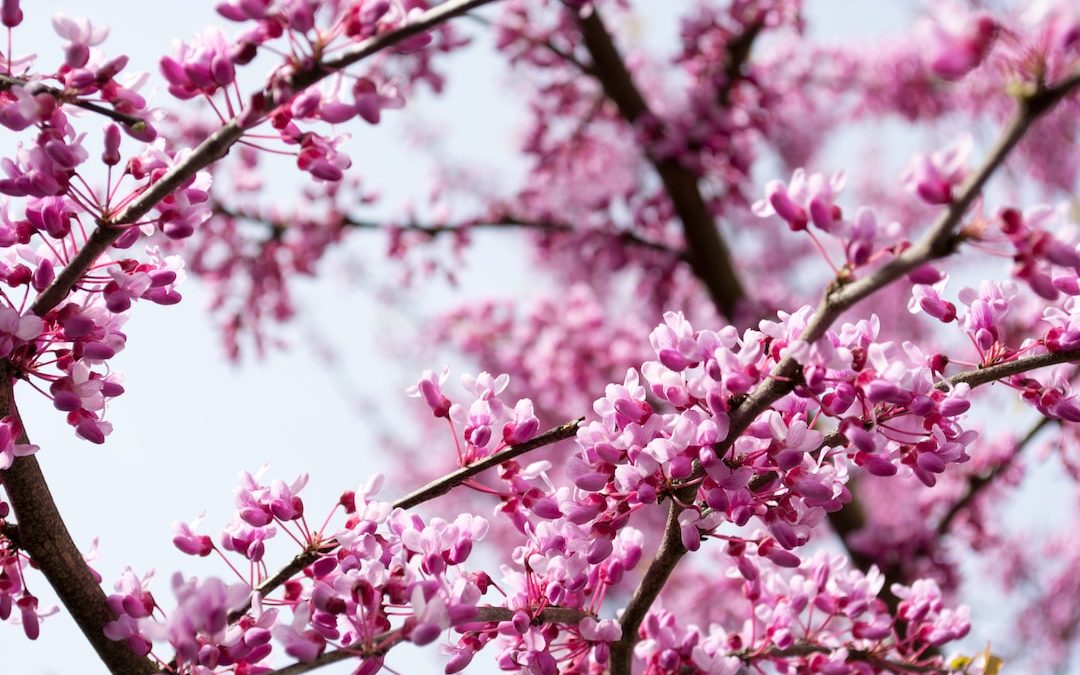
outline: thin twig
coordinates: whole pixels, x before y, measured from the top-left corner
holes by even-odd
[[[391,224],[345,216],[336,223],[340,228],[376,231],[388,231],[395,229],[412,232],[434,238],[441,235],[458,233],[473,228],[481,228],[494,231],[533,230],[544,233],[596,235],[613,239],[629,245],[651,250],[685,262],[689,260],[686,253],[663,244],[643,237],[629,230],[582,229],[563,222],[530,220],[508,215],[501,218],[487,219],[470,219],[452,223],[434,224],[411,221],[399,224]],[[215,204],[212,211],[226,217],[237,218],[271,228],[270,240],[280,239],[292,226],[248,210]]]
[[[940,520],[935,530],[937,537],[941,537],[947,534],[954,520],[967,509],[979,494],[1010,468],[1026,447],[1048,426],[1055,421],[1043,416],[1021,439],[1017,440],[1010,454],[995,466],[984,473],[970,476],[967,488],[963,495],[953,504]]]
[[[877,668],[897,673],[937,673],[946,672],[940,666],[912,664],[888,659],[865,650],[855,649],[848,649],[848,661],[862,661]],[[832,653],[836,648],[822,645],[810,644],[798,644],[784,649],[772,648],[761,654],[744,653],[736,655],[746,662],[750,662],[756,657],[764,656],[776,658],[805,656],[816,653]]]
[[[501,452],[482,459],[432,482],[425,486],[394,502],[394,508],[409,509],[446,493],[470,478],[480,473],[533,450],[573,437],[584,418],[580,418],[552,429],[528,441],[512,446]]]
[[[381,658],[393,646],[404,640],[397,629],[384,634],[373,641],[378,647],[370,650],[360,650],[353,648],[343,648],[324,653],[312,661],[296,663],[284,668],[267,673],[267,675],[298,675],[335,663],[352,658]],[[548,607],[543,610],[532,620],[535,625],[550,624],[577,624],[584,618],[593,616],[589,613],[579,609],[556,607]],[[499,623],[512,620],[514,616],[514,611],[504,607],[478,607],[476,616],[467,623]]]
[[[536,449],[573,437],[584,418],[579,418],[549,430],[526,442],[512,446],[501,452],[482,459],[443,477],[393,502],[393,508],[409,509],[446,493],[475,475]],[[331,540],[321,542],[297,555],[276,573],[259,584],[254,590],[261,597],[265,597],[320,557],[336,549],[337,543]],[[234,622],[247,613],[251,606],[250,601],[229,613],[229,622]]]
[[[68,92],[39,82],[33,82],[4,74],[0,74],[0,91],[5,91],[14,88],[25,88],[30,95],[46,94],[63,104],[72,105],[90,111],[126,125],[135,129],[146,125],[145,120],[90,101],[83,100]]]

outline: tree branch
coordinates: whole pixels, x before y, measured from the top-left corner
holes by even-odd
[[[446,493],[470,478],[480,473],[533,450],[573,437],[584,418],[580,418],[552,429],[528,441],[510,447],[503,451],[479,460],[454,472],[432,482],[425,486],[394,502],[394,508],[409,509]]]
[[[409,509],[442,495],[477,474],[536,449],[573,437],[584,418],[579,418],[549,430],[523,443],[512,446],[499,453],[486,457],[432,482],[392,503],[393,508]],[[319,544],[298,554],[286,565],[261,583],[254,589],[261,597],[265,597],[323,555],[336,549],[336,543],[331,540]],[[244,605],[228,614],[230,623],[235,622],[250,609],[251,604],[249,599]]]
[[[849,660],[865,662],[877,668],[896,673],[939,673],[946,672],[941,668],[936,666],[912,664],[888,659],[877,655],[869,651],[857,649],[848,649],[848,656]],[[792,656],[804,656],[816,653],[831,653],[835,648],[822,645],[810,644],[798,644],[784,649],[774,648],[764,652],[764,656],[775,658],[780,658]],[[746,662],[759,655],[751,654],[737,655]]]
[[[348,648],[343,648],[324,653],[311,662],[299,662],[266,675],[299,675],[330,664],[353,658],[370,658],[383,656],[390,648],[403,640],[400,635],[400,631],[395,630],[385,633],[374,640],[377,647],[368,651],[364,651]],[[567,624],[577,624],[584,618],[593,616],[589,613],[578,609],[557,607],[548,607],[540,612],[532,621],[537,625],[550,623]],[[478,607],[476,617],[468,623],[497,623],[513,620],[514,611],[503,607]]]
[[[833,284],[826,292],[799,339],[811,345],[823,336],[830,326],[848,308],[926,262],[952,253],[957,243],[953,231],[986,182],[1020,140],[1030,125],[1080,84],[1080,70],[1052,86],[1043,88],[1022,98],[1018,109],[998,142],[978,170],[964,183],[955,199],[922,239],[891,261],[861,279],[845,284]],[[679,530],[669,526],[682,508],[673,501],[661,546],[623,615],[621,640],[612,645],[612,675],[630,675],[632,650],[640,624],[662,587],[651,582],[652,574],[668,576],[685,553]],[[802,368],[792,357],[786,357],[775,367],[769,377],[756,387],[744,401],[730,412],[729,433],[723,442],[717,445],[716,454],[721,457],[757,417],[771,405],[793,390]],[[1036,368],[1080,358],[1080,349],[1037,356],[960,373],[952,379],[974,386]],[[699,467],[687,482],[700,478],[703,473]],[[679,499],[687,504],[697,496],[695,487],[689,499]]]
[[[87,565],[80,550],[73,541],[59,512],[35,456],[15,457],[11,466],[0,476],[18,522],[18,543],[29,555],[35,566],[39,568],[106,667],[115,675],[148,675],[159,670],[153,662],[137,655],[123,641],[117,642],[108,639],[103,632],[103,626],[114,618],[105,594]],[[0,417],[19,418],[12,391],[13,379],[6,366],[0,376]],[[25,431],[21,431],[16,443],[29,444]],[[5,537],[9,533],[5,525]]]
[[[730,252],[718,229],[698,184],[697,176],[674,158],[654,156],[648,147],[644,149],[658,175],[682,224],[692,270],[706,287],[719,312],[731,321],[746,298],[746,292],[736,273]],[[639,122],[656,119],[635,83],[596,8],[592,7],[579,21],[584,42],[593,62],[591,70],[623,118],[632,126]]]
[[[647,239],[629,230],[585,230],[563,222],[529,220],[510,215],[495,219],[468,219],[456,223],[436,224],[413,222],[401,224],[387,224],[345,216],[336,224],[343,229],[386,231],[396,228],[434,238],[440,235],[457,233],[472,228],[483,228],[493,230],[534,230],[545,233],[594,234],[611,238],[629,245],[659,252],[685,262],[690,261],[686,252],[674,249],[662,243]],[[213,211],[223,216],[240,219],[269,227],[272,240],[282,237],[292,226],[248,210],[227,207],[219,203],[214,205]]]
[[[621,639],[611,645],[611,675],[629,675],[632,671],[632,649],[637,639],[637,631],[655,600],[663,589],[678,563],[687,552],[682,540],[678,517],[682,509],[678,504],[694,502],[697,491],[697,484],[678,488],[670,502],[664,533],[660,546],[620,617],[622,632]]]

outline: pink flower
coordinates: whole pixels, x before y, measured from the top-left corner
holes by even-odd
[[[39,450],[38,446],[16,442],[21,430],[17,419],[10,417],[5,417],[0,422],[0,471],[8,469],[12,464],[15,458],[32,455]]]
[[[792,230],[803,230],[811,220],[820,229],[830,231],[835,223],[842,218],[841,210],[834,202],[835,198],[844,187],[846,180],[844,174],[838,172],[829,178],[820,173],[806,174],[804,169],[800,168],[795,171],[789,184],[785,185],[782,181],[774,180],[767,183],[765,199],[754,202],[753,212],[760,217],[779,216],[786,221]]]
[[[908,190],[916,194],[929,204],[940,205],[951,203],[953,196],[952,190],[963,181],[967,174],[965,165],[973,147],[973,138],[966,133],[950,146],[930,155],[920,154],[915,157],[905,176],[905,180]]]
[[[78,68],[84,66],[89,60],[91,47],[102,43],[108,35],[109,31],[108,27],[103,26],[93,27],[87,18],[68,18],[63,12],[54,16],[52,20],[53,28],[58,35],[68,41],[65,53],[65,59],[68,66],[72,68]]]
[[[941,298],[940,293],[944,288],[947,281],[947,277],[937,284],[930,286],[920,284],[912,286],[912,296],[908,304],[909,311],[913,314],[923,311],[944,323],[950,323],[957,319],[957,311],[954,304]]]
[[[983,61],[990,49],[999,30],[998,23],[986,13],[970,13],[957,3],[941,3],[938,19],[929,30],[932,35],[930,48],[926,58],[930,68],[936,75],[948,80],[959,80],[973,70]]]
[[[435,417],[449,417],[451,402],[443,393],[441,387],[448,375],[448,368],[444,368],[440,375],[436,376],[433,371],[424,371],[418,383],[407,390],[409,396],[424,399],[425,403],[430,407]]]

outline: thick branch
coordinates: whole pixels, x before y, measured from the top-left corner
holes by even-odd
[[[155,664],[131,651],[125,642],[115,642],[108,639],[103,632],[104,625],[113,618],[105,595],[72,539],[57,508],[35,456],[17,457],[1,478],[18,522],[18,542],[53,587],[61,601],[110,672],[116,675],[146,675],[159,671]],[[11,375],[5,372],[0,377],[0,417],[19,417],[13,396]],[[24,431],[15,442],[22,444],[29,443]]]
[[[953,202],[921,240],[896,258],[855,282],[829,287],[799,339],[811,344],[822,338],[834,321],[848,308],[926,262],[953,253],[957,242],[954,233],[968,207],[972,204],[989,178],[1003,162],[1032,123],[1080,84],[1080,70],[1051,87],[1045,87],[1021,99],[1019,108],[991,153],[975,173],[963,184]],[[664,537],[657,555],[623,615],[621,640],[612,646],[612,675],[629,675],[632,649],[642,620],[662,588],[650,582],[650,573],[670,573],[684,553],[679,530],[669,526],[681,507],[673,502]],[[789,356],[778,364],[767,379],[757,386],[742,403],[731,411],[728,436],[716,448],[717,455],[722,456],[757,417],[771,405],[793,390],[800,377],[801,366]],[[951,379],[975,386],[1032,369],[1080,358],[1080,349],[1030,357],[961,373]],[[698,479],[704,473],[698,468],[690,480]]]
[[[611,645],[611,675],[629,675],[632,671],[632,649],[637,639],[637,631],[656,598],[664,587],[678,563],[688,551],[682,542],[678,517],[681,510],[679,503],[689,503],[694,500],[697,489],[696,484],[679,489],[670,501],[668,514],[662,541],[657,552],[620,617],[622,635],[619,641]]]
[[[409,509],[444,494],[477,474],[536,449],[573,437],[584,418],[580,418],[549,430],[526,442],[512,446],[499,453],[482,459],[445,476],[394,502],[393,508]],[[336,549],[336,542],[326,541],[314,548],[303,551],[271,577],[267,578],[255,588],[261,597],[265,597],[323,555]],[[230,622],[236,621],[250,609],[250,600],[245,605],[229,613]]]
[[[735,271],[730,252],[718,229],[698,184],[697,176],[672,157],[656,157],[646,148],[651,163],[657,172],[682,224],[692,268],[707,289],[719,312],[731,320],[746,298],[746,292]],[[655,118],[634,81],[598,12],[594,6],[580,21],[583,39],[593,61],[592,71],[623,118],[631,125]]]

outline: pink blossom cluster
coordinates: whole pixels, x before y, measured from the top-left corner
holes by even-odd
[[[402,260],[445,233],[452,238],[451,280],[476,227],[526,228],[553,292],[527,310],[521,300],[474,302],[443,315],[435,336],[480,361],[480,374],[461,378],[464,397],[446,390],[447,372],[425,371],[411,391],[453,441],[459,471],[395,503],[377,500],[380,477],[346,493],[322,520],[308,520],[305,473],[290,482],[242,473],[233,518],[215,538],[178,523],[172,543],[185,554],[225,562],[229,578],[172,576],[173,607],[159,605],[147,576],[125,570],[104,603],[111,619],[95,633],[155,668],[194,675],[259,673],[288,658],[310,667],[347,657],[362,675],[378,673],[395,645],[443,643],[447,673],[463,672],[489,644],[499,669],[524,673],[719,673],[757,671],[844,673],[956,670],[943,652],[970,631],[967,609],[953,602],[959,566],[943,541],[1012,554],[1011,570],[1041,570],[989,518],[985,486],[1015,481],[1021,445],[980,440],[972,390],[996,380],[1001,400],[1024,400],[1046,421],[1080,422],[1074,367],[1027,371],[1080,359],[1080,242],[1066,208],[1016,206],[1020,196],[1072,189],[1080,168],[1071,144],[1079,125],[1080,14],[1066,0],[1048,0],[1014,13],[942,3],[912,39],[876,50],[805,45],[803,4],[794,0],[736,0],[721,8],[702,3],[682,18],[675,52],[656,59],[608,35],[600,15],[626,11],[622,1],[510,2],[494,24],[496,47],[532,89],[520,149],[527,165],[523,184],[488,192],[459,179],[432,190],[436,216],[428,226],[411,217],[382,225],[356,216],[376,199],[354,174],[339,126],[359,119],[373,126],[421,86],[442,90],[437,58],[468,43],[444,23],[430,29],[424,19],[463,4],[403,0],[224,0],[216,9],[239,33],[211,27],[158,62],[172,98],[205,103],[211,118],[151,110],[123,56],[105,57],[106,30],[85,19],[55,18],[63,55],[52,69],[10,52],[22,18],[19,0],[3,0],[0,20],[10,31],[0,90],[0,123],[23,141],[0,170],[0,375],[45,394],[79,436],[100,445],[111,430],[106,405],[125,391],[112,359],[126,346],[125,322],[136,303],[175,304],[187,269],[208,281],[234,356],[246,330],[263,349],[267,325],[293,317],[292,278],[311,275],[349,230],[386,229],[391,257]],[[918,120],[954,139],[957,125],[1014,115],[998,145],[982,154],[968,134],[915,155],[906,169],[879,179],[809,171],[834,130],[867,120]],[[17,485],[5,484],[12,506],[0,500],[0,614],[35,639],[43,615],[25,577],[55,547],[24,536]],[[262,156],[284,155],[313,181],[290,208],[254,204],[266,184]],[[27,440],[9,389],[0,402],[0,479],[16,474],[38,449]],[[494,516],[421,517],[410,509],[460,485],[494,504]],[[1066,642],[1080,621],[1049,594],[1076,595],[1068,572],[1050,570],[1042,621]],[[946,260],[959,250],[973,260],[1008,261],[1009,271],[950,295],[949,281],[965,274]],[[1035,167],[1002,204],[984,187],[1016,146],[1010,169]],[[694,592],[667,578],[680,559],[710,547],[714,558],[686,576],[713,581]],[[499,574],[472,569],[474,547],[485,538],[504,544]],[[273,67],[254,94],[241,94],[240,75],[259,56]],[[520,455],[573,434],[575,450],[522,461]],[[450,192],[475,206],[474,216],[451,220]],[[542,419],[580,416],[591,405],[592,415],[542,434]],[[755,203],[756,175],[776,168],[791,180],[769,180]],[[829,523],[854,564],[826,551]],[[916,503],[899,516],[880,505],[904,496]],[[1074,560],[1075,548],[1062,540],[1044,554]],[[109,119],[101,130],[86,126],[75,109]],[[688,599],[723,599],[722,609],[688,607]],[[284,547],[295,556],[279,573],[271,562]],[[373,52],[382,52],[361,72],[345,70]],[[874,294],[874,312],[855,305]],[[805,304],[821,285],[821,305]]]
[[[886,581],[875,567],[868,573],[846,568],[845,557],[819,553],[796,569],[786,573],[741,556],[731,574],[742,581],[742,595],[750,610],[745,624],[729,630],[718,624],[701,627],[681,621],[677,615],[659,608],[646,618],[634,654],[646,664],[645,673],[658,675],[675,672],[733,675],[750,666],[759,670],[770,664],[778,672],[865,673],[922,668],[934,669],[936,658],[925,652],[966,635],[970,628],[966,607],[955,610],[944,607],[940,591],[932,581],[918,581],[910,587],[898,586],[892,590],[902,599],[894,613],[878,595]]]
[[[278,479],[264,485],[259,477],[244,473],[236,492],[236,517],[221,533],[218,545],[183,522],[175,527],[174,545],[186,553],[198,556],[219,555],[239,578],[231,583],[215,577],[200,579],[175,574],[171,583],[176,607],[162,607],[148,588],[149,576],[140,579],[127,570],[108,599],[115,618],[104,628],[109,639],[124,641],[139,654],[151,654],[153,644],[168,644],[175,653],[175,673],[258,672],[279,653],[309,663],[329,649],[342,649],[360,659],[362,672],[378,672],[387,649],[402,640],[425,646],[450,627],[462,625],[475,619],[477,603],[492,584],[487,575],[466,570],[463,565],[489,527],[484,519],[464,514],[450,521],[435,517],[427,522],[374,498],[383,480],[377,476],[354,491],[346,492],[318,530],[311,527],[304,516],[304,503],[299,494],[308,479],[303,475],[288,485]],[[268,577],[269,570],[263,558],[267,542],[281,533],[308,551],[326,551],[284,583],[282,595],[262,597],[254,588]],[[344,516],[344,524],[331,526],[332,521]],[[245,561],[235,567],[228,556]]]

